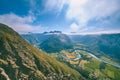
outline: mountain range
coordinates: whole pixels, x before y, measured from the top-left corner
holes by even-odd
[[[67,35],[62,33],[63,32],[57,31],[49,31],[51,32],[46,32],[39,34],[41,33],[37,34],[32,33],[26,34],[25,34],[20,35],[30,43],[38,48],[43,50],[47,52],[47,53],[51,53],[58,52],[65,49],[69,49],[73,47],[71,39]]]
[[[23,34],[22,37],[26,39],[26,40],[32,44],[37,46],[40,49],[42,49],[47,52],[56,52],[67,48],[67,45],[69,49],[73,47],[73,45],[77,45],[80,44],[82,48],[83,47],[88,51],[89,51],[99,57],[102,55],[107,56],[112,59],[113,59],[118,62],[120,61],[120,33],[110,34],[101,34],[97,35],[99,34],[89,35],[72,35],[60,34],[62,33],[58,34],[54,34],[53,31],[51,35],[49,32],[39,34],[41,33],[38,34],[34,33],[36,34]],[[64,39],[67,42],[65,43],[60,40]]]
[[[106,55],[115,60],[119,62],[120,62],[120,33],[115,33],[117,34],[108,34],[94,35],[71,35],[69,36],[74,43],[75,44],[82,44],[86,47],[87,47],[88,50],[94,54],[100,56],[102,53],[102,55]]]

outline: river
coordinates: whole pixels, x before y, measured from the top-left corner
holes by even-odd
[[[101,62],[103,62],[107,64],[111,65],[115,67],[120,68],[120,66],[118,65],[116,65],[106,61],[99,58],[91,53],[84,50],[82,50],[80,49],[82,51],[87,53],[88,54]],[[78,49],[74,51],[76,52],[74,53],[78,54],[80,52],[77,51]],[[78,55],[78,60],[79,58],[80,57],[82,57]],[[77,58],[76,57],[76,59],[77,59]]]

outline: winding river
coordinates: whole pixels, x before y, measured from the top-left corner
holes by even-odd
[[[87,51],[83,50],[80,49],[82,51],[87,53],[88,54],[101,62],[111,65],[115,67],[120,68],[120,66],[118,65],[116,65],[106,61],[99,58],[91,53]],[[77,51],[79,49],[77,49],[76,48],[75,53],[77,54],[81,54]],[[82,56],[78,55],[78,58],[76,58],[77,60],[81,58],[80,57]]]

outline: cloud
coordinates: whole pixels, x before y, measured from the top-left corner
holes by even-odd
[[[92,30],[90,29],[96,30],[94,29],[99,30],[104,27],[106,28],[113,29],[109,27],[114,27],[111,25],[114,25],[116,20],[113,16],[113,15],[116,16],[116,13],[120,12],[120,8],[118,7],[120,7],[119,2],[120,4],[120,0],[99,0],[101,1],[97,0],[47,0],[45,3],[45,10],[48,11],[57,12],[59,14],[62,10],[64,7],[64,5],[67,5],[66,13],[64,14],[67,16],[65,16],[68,21],[73,22],[69,25],[69,29],[72,30],[81,32],[85,31],[89,31],[89,29]],[[87,25],[90,24],[94,24],[92,23],[89,22],[92,21],[97,22],[96,24],[95,22],[94,25]],[[73,25],[78,27],[77,28],[77,29],[73,27]],[[108,17],[111,19],[106,19]],[[95,27],[93,28],[92,26],[93,26]],[[113,20],[112,22],[110,21]]]
[[[29,12],[27,16],[19,16],[13,13],[0,15],[0,22],[3,23],[4,23],[10,26],[18,32],[21,33],[30,32],[38,32],[43,30],[47,30],[48,29],[44,27],[44,28],[40,25],[36,26],[32,25],[33,23],[36,24],[40,20],[42,20],[42,18],[47,17],[48,17],[48,20],[51,15],[51,13],[54,17],[55,15],[52,14],[54,14],[60,15],[58,14],[64,15],[65,18],[62,19],[64,19],[66,18],[65,22],[62,24],[62,21],[60,20],[53,22],[54,24],[66,25],[68,26],[66,31],[74,31],[79,33],[80,32],[91,32],[95,30],[96,31],[101,31],[104,29],[108,31],[108,30],[113,29],[117,29],[120,24],[119,22],[120,18],[119,16],[120,14],[120,4],[119,6],[120,0],[83,0],[35,0],[24,0],[27,1],[29,3],[30,7]],[[44,24],[46,27],[46,23],[49,24],[46,22],[44,22],[46,20],[43,20],[43,26]],[[57,16],[57,19],[62,18],[59,16]],[[61,29],[64,27],[59,27]],[[53,21],[55,20],[53,19],[52,19]],[[37,21],[36,22],[36,23],[33,22]],[[56,28],[58,29],[58,27]],[[119,14],[116,14],[117,13]],[[46,15],[43,15],[44,14]],[[52,21],[51,22],[52,24]],[[117,25],[114,25],[115,24]]]
[[[51,11],[59,14],[62,10],[64,6],[67,2],[67,0],[46,0],[44,4],[45,10],[45,11],[49,12],[47,11]]]
[[[105,17],[110,16],[115,13],[115,12],[120,10],[118,1],[116,0],[108,0],[110,1],[106,0],[99,0],[101,1],[95,0],[90,1],[92,0],[69,0],[69,4],[67,5],[69,5],[68,10],[66,14],[67,19],[75,19],[79,24],[84,26],[85,25],[86,25],[89,20],[94,19],[98,20]]]
[[[108,31],[104,30],[100,30],[102,31],[98,31],[86,32],[76,33],[81,35],[92,34],[109,34],[120,33],[120,30],[110,30]]]
[[[71,31],[75,32],[79,30],[79,26],[75,23],[72,23],[70,26],[70,31]]]
[[[11,13],[9,14],[0,15],[0,23],[3,23],[9,26],[15,30],[16,31],[20,33],[34,32],[39,32],[41,30],[41,26],[34,26],[29,24],[31,23],[36,19],[34,17],[29,15],[30,16],[26,16],[22,17],[17,15],[13,13]]]
[[[30,8],[29,13],[30,14],[37,16],[38,16],[50,13],[50,14],[54,14],[59,15],[67,1],[68,0],[26,0],[29,4]]]

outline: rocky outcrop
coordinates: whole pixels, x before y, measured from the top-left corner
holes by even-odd
[[[5,80],[10,80],[9,76],[7,75],[3,68],[0,68],[0,79]]]

